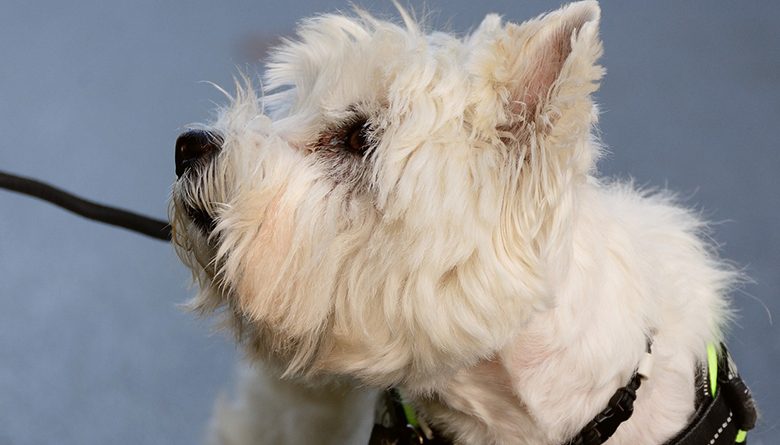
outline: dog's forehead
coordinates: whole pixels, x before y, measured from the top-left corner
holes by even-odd
[[[356,18],[329,15],[314,18],[301,24],[295,40],[287,40],[273,51],[265,73],[264,84],[266,99],[270,102],[283,102],[283,108],[292,113],[304,110],[337,114],[357,104],[387,102],[391,87],[396,93],[406,81],[419,90],[424,80],[459,65],[451,63],[453,59],[463,56],[465,45],[459,38],[445,33],[426,34],[415,28],[406,27],[367,16]],[[448,63],[441,63],[442,59],[448,59]]]

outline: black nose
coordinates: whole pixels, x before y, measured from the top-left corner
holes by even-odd
[[[181,134],[177,139],[175,146],[175,168],[177,177],[180,177],[197,160],[211,156],[220,150],[222,143],[222,138],[218,135],[209,131],[197,130],[191,130]]]

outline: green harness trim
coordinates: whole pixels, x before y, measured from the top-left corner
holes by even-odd
[[[720,360],[718,353],[718,349],[715,344],[711,343],[707,345],[708,370],[711,396],[714,398],[717,392],[718,376],[718,368]],[[739,429],[737,432],[735,443],[746,443],[747,431]]]
[[[697,401],[697,412],[689,426],[676,437],[668,441],[665,445],[746,444],[747,430],[753,429],[756,419],[756,409],[748,388],[741,379],[727,350],[723,344],[707,344],[706,349],[707,360],[706,372],[701,364],[697,376],[697,394],[709,400]],[[384,393],[377,405],[376,421],[368,445],[384,445],[388,444],[405,445],[451,445],[449,441],[435,431],[416,415],[415,409],[403,399],[396,389],[390,389]],[[611,434],[580,434],[566,445],[596,445],[608,440]],[[613,418],[616,411],[625,411],[625,419],[621,418],[614,426],[627,419],[633,410],[633,403],[627,405],[610,400],[608,411]],[[633,402],[640,378],[646,374],[647,370],[639,374],[635,373],[636,384],[619,389],[614,398],[622,399],[627,388],[632,389],[628,398]],[[648,373],[644,378],[650,378]]]
[[[707,345],[707,349],[708,369],[709,373],[710,393],[712,397],[715,397],[717,391],[718,369],[718,364],[719,360],[716,346],[712,343]]]
[[[420,429],[420,425],[415,412],[414,408],[409,404],[402,400],[402,406],[404,414],[406,419],[406,423],[416,429]]]
[[[696,412],[687,427],[676,436],[663,445],[745,445],[747,432],[755,426],[757,419],[757,410],[749,389],[741,378],[733,361],[724,344],[713,343],[706,345],[707,362],[699,364],[696,379]]]

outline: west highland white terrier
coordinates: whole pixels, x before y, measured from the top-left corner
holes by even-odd
[[[220,312],[255,365],[245,368],[237,402],[219,402],[213,436],[218,443],[367,443],[376,389],[397,387],[429,431],[458,444],[563,444],[575,439],[608,405],[618,389],[640,379],[632,416],[617,429],[609,444],[662,444],[683,430],[697,411],[697,373],[708,360],[708,345],[720,343],[729,313],[726,295],[736,277],[702,238],[703,222],[663,193],[638,192],[632,185],[598,180],[595,166],[602,149],[593,131],[599,113],[592,99],[602,77],[598,3],[584,0],[517,25],[490,14],[473,33],[463,36],[427,31],[401,9],[402,25],[382,21],[358,9],[354,17],[326,15],[303,21],[296,40],[286,40],[271,54],[260,95],[246,80],[213,124],[183,134],[176,143],[177,176],[170,208],[178,254],[193,272],[200,289],[191,306],[203,313]]]

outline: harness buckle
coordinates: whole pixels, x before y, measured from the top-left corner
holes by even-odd
[[[756,405],[749,388],[741,378],[731,356],[725,346],[721,344],[722,352],[725,363],[724,370],[719,377],[723,395],[733,415],[735,423],[741,431],[748,431],[754,428],[758,417]]]

